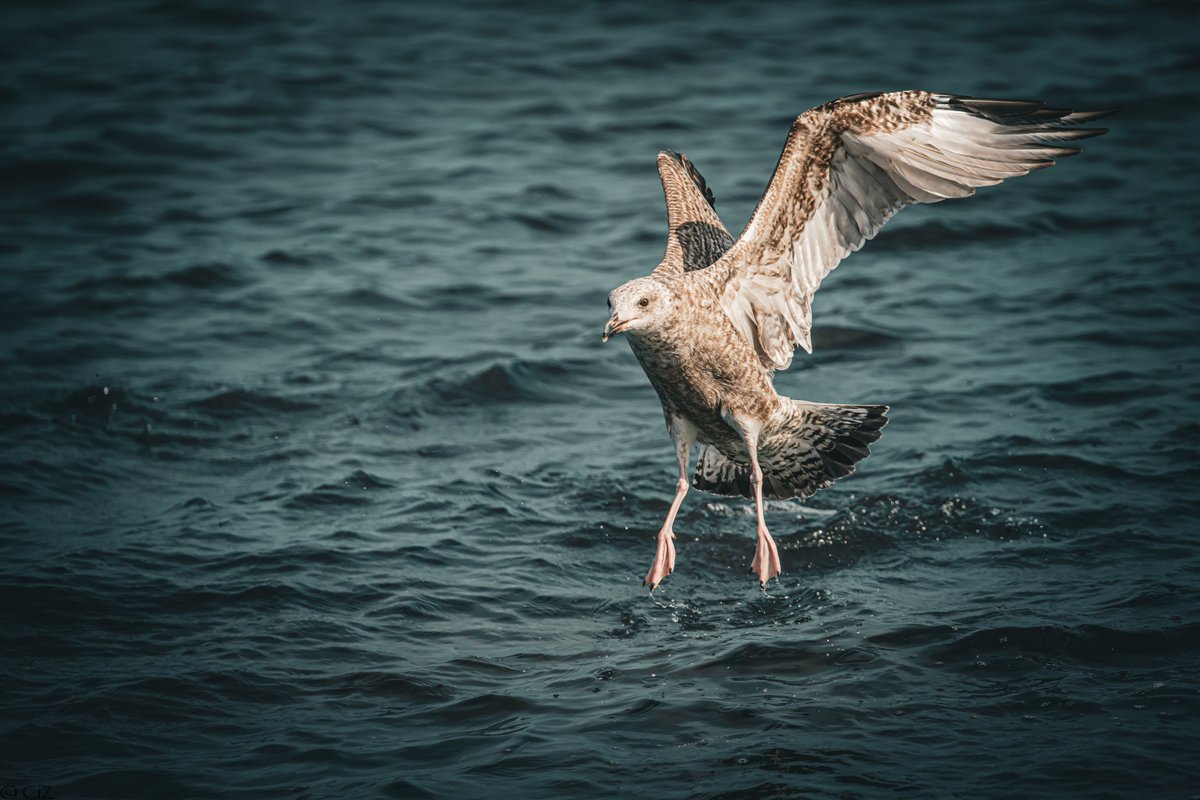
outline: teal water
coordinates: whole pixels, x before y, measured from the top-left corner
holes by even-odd
[[[0,58],[0,431],[0,786],[50,785],[61,799],[238,797],[1187,798],[1199,791],[1200,562],[1196,548],[1200,381],[1196,116],[1200,73],[1191,14],[1162,3],[754,5],[314,4],[135,2],[9,6]],[[654,155],[665,146],[689,154],[714,189],[721,218],[736,232],[751,212],[796,113],[840,95],[902,87],[1123,109],[1077,158],[962,201],[908,210],[827,279],[814,305],[816,351],[776,379],[782,394],[821,402],[890,403],[892,423],[856,474],[805,502],[777,502],[767,512],[786,572],[765,594],[747,572],[755,541],[751,504],[693,492],[681,511],[678,571],[652,596],[640,586],[673,491],[675,463],[655,396],[624,342],[599,343],[608,290],[658,264],[666,231]]]

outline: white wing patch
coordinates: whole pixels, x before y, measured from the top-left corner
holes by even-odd
[[[1079,151],[1048,142],[1079,140],[1105,131],[1067,127],[1111,112],[1071,112],[1020,101],[988,101],[919,92],[900,92],[831,103],[801,115],[794,126],[777,170],[742,237],[716,267],[729,272],[721,304],[737,330],[755,346],[765,366],[778,370],[789,366],[796,345],[811,353],[811,300],[825,276],[847,256],[873,237],[894,214],[907,205],[968,196],[980,188],[1054,164],[1055,159]]]

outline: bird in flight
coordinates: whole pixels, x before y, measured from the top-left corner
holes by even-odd
[[[675,568],[674,521],[689,487],[688,470],[692,446],[699,444],[698,465],[689,485],[716,494],[754,498],[757,515],[757,548],[751,566],[762,586],[782,572],[778,549],[765,524],[763,499],[806,497],[853,472],[887,422],[888,406],[821,404],[781,397],[773,388],[773,372],[789,367],[796,345],[811,353],[811,301],[823,278],[904,206],[972,195],[976,189],[1055,164],[1055,159],[1080,152],[1067,143],[1102,134],[1106,129],[1074,127],[1113,112],[1048,108],[1039,102],[978,99],[917,90],[848,96],[805,112],[794,121],[775,172],[741,236],[735,241],[716,216],[712,191],[686,156],[665,150],[657,158],[668,210],[668,242],[663,260],[650,275],[632,280],[611,291],[603,340],[623,331],[660,400],[680,466],[675,496],[657,539],[657,551],[644,583],[654,589]]]

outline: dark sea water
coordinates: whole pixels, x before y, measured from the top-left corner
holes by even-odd
[[[1200,796],[1200,560],[1198,553],[1200,259],[1200,68],[1193,8],[1121,3],[682,5],[153,2],[59,4],[6,4],[0,59],[0,699],[0,799],[28,785],[50,785],[56,798],[646,797],[651,798],[1184,798]],[[781,394],[821,402],[890,403],[892,424],[856,474],[806,502],[772,502],[767,513],[786,571],[764,594],[748,572],[755,537],[751,503],[692,492],[681,511],[678,569],[653,596],[641,586],[673,491],[675,462],[655,396],[623,340],[600,344],[607,291],[658,264],[666,230],[654,155],[664,146],[689,153],[717,193],[718,210],[734,232],[749,217],[795,113],[845,93],[910,88],[1124,109],[1079,158],[962,201],[908,210],[828,279],[815,303],[816,352],[777,377]]]

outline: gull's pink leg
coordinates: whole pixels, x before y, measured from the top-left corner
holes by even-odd
[[[650,585],[653,590],[663,579],[674,570],[676,554],[673,542],[675,535],[673,531],[673,523],[688,489],[688,480],[682,476],[677,484],[676,494],[666,520],[658,535],[657,551],[651,568],[642,585]]]
[[[735,411],[727,409],[722,412],[724,421],[740,434],[745,445],[751,464],[751,481],[754,487],[757,518],[757,545],[756,552],[751,564],[751,571],[758,573],[761,586],[765,588],[768,580],[781,574],[781,564],[777,547],[766,526],[762,492],[763,474],[758,461],[757,452],[758,436],[762,426],[760,422],[750,416],[741,416]]]
[[[766,526],[762,493],[763,476],[757,458],[756,447],[748,444],[752,470],[751,479],[754,486],[757,517],[757,544],[756,553],[751,565],[751,570],[758,573],[761,584],[764,588],[770,579],[781,574],[781,562],[777,547]]]
[[[689,423],[674,417],[669,423],[669,429],[676,446],[677,456],[679,461],[680,473],[675,496],[666,519],[658,535],[656,554],[650,570],[642,584],[655,589],[664,578],[674,571],[676,556],[674,542],[673,524],[689,486],[687,474],[691,446],[694,440],[694,434]]]

